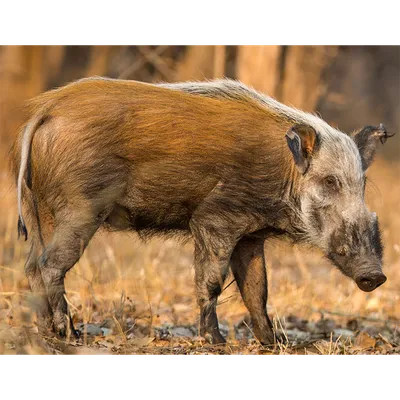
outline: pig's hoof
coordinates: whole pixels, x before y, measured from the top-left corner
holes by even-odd
[[[38,334],[43,338],[52,337],[56,336],[55,335],[53,328],[53,320],[52,316],[38,316],[37,322]]]
[[[65,326],[60,326],[56,327],[56,336],[60,339],[65,339],[67,335],[67,330]]]
[[[259,342],[262,346],[267,347],[273,347],[275,345],[275,341],[270,339],[261,339],[263,340],[259,340]]]
[[[287,345],[289,343],[286,335],[279,331],[275,331],[275,340],[277,344],[279,343],[283,345]]]
[[[225,338],[222,335],[219,331],[220,330],[215,330],[211,333],[208,332],[202,335],[206,340],[209,343],[215,345],[221,344],[225,344],[226,342]]]
[[[81,333],[80,331],[73,328],[71,330],[71,337],[75,339],[75,340],[79,340],[81,337]]]
[[[225,344],[226,342],[225,338],[222,335],[219,331],[215,331],[212,336],[212,343],[216,345],[219,344]]]
[[[62,340],[66,338],[68,333],[68,329],[67,323],[66,323],[63,321],[57,323],[57,321],[53,321],[55,333],[56,333],[57,338]],[[72,337],[73,330],[71,330],[71,335]]]
[[[75,330],[74,327],[68,327],[64,325],[59,325],[56,329],[56,335],[58,339],[63,340],[69,338],[73,340],[79,340],[80,336],[81,336],[79,331]]]
[[[256,336],[261,344],[262,346],[271,348],[278,344],[280,344],[284,345],[288,344],[288,341],[285,335],[279,331],[275,332],[277,331],[266,334],[260,335],[261,336]]]

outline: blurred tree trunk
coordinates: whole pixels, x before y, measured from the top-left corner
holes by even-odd
[[[103,76],[107,73],[109,61],[110,61],[113,50],[113,46],[93,46],[91,49],[89,62],[86,73],[86,76]]]
[[[3,46],[0,51],[0,89],[1,93],[0,100],[0,141],[2,161],[4,156],[7,152],[16,134],[19,127],[25,116],[24,107],[26,100],[36,95],[45,89],[47,71],[44,67],[44,46]]]
[[[199,80],[210,79],[214,77],[214,68],[215,46],[188,46],[182,60],[178,63],[176,77],[178,81]]]
[[[321,98],[317,108],[330,124],[337,125],[347,133],[366,125],[377,125],[381,122],[384,123],[389,132],[397,134],[378,150],[378,154],[391,160],[400,160],[400,46],[340,46],[335,60],[326,71],[328,85],[327,90],[327,95]]]
[[[27,53],[27,63],[25,73],[25,82],[26,98],[30,98],[33,97],[44,90],[46,86],[46,82],[47,72],[44,67],[45,61],[44,57],[45,51],[44,46],[32,46]]]
[[[52,88],[58,84],[57,79],[60,73],[65,55],[65,46],[45,46],[45,55],[47,82],[46,86]]]
[[[332,62],[337,53],[337,46],[291,46],[287,48],[284,60],[281,81],[281,89],[278,96],[281,101],[307,111],[314,111],[320,98],[326,94],[327,82],[324,72]]]
[[[61,62],[60,68],[55,80],[51,86],[51,87],[64,85],[77,79],[84,78],[90,62],[91,52],[93,46],[64,46],[64,53]]]
[[[281,46],[239,46],[237,62],[237,76],[242,82],[274,97],[276,97],[278,88],[280,81],[280,63],[282,52]]]
[[[237,59],[238,78],[245,83],[286,103],[307,111],[314,111],[318,101],[325,93],[326,87],[324,72],[332,62],[337,52],[337,46],[240,46]]]
[[[217,45],[214,49],[214,77],[217,78],[223,78],[225,75],[226,53],[226,46]]]

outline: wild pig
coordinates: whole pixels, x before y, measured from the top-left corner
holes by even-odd
[[[366,127],[350,135],[333,128],[316,116],[286,106],[236,81],[222,80],[207,82],[154,85],[132,81],[92,78],[82,80],[42,94],[30,102],[30,119],[19,134],[12,152],[12,165],[17,184],[19,214],[18,231],[27,238],[28,233],[23,215],[22,204],[30,224],[31,249],[25,268],[31,288],[41,299],[37,312],[39,331],[65,336],[67,325],[64,277],[79,259],[95,232],[102,226],[118,230],[133,230],[143,237],[159,234],[191,234],[195,245],[194,262],[198,304],[200,308],[200,333],[216,343],[225,342],[218,328],[216,303],[226,276],[231,269],[252,319],[254,333],[262,344],[274,343],[274,332],[266,311],[267,287],[263,241],[270,236],[286,236],[294,242],[305,242],[320,249],[346,275],[352,278],[363,291],[372,291],[387,280],[382,270],[382,244],[376,215],[369,212],[364,202],[365,172],[373,160],[378,140],[384,142],[389,136],[383,125]]]

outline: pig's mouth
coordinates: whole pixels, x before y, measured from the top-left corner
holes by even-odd
[[[387,279],[385,275],[381,273],[376,273],[378,274],[370,275],[366,275],[360,276],[354,280],[356,283],[361,290],[366,292],[370,292],[374,290],[386,282]]]

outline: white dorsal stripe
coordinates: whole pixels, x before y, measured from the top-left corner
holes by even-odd
[[[269,96],[243,84],[242,82],[229,79],[218,79],[216,80],[208,81],[173,83],[164,83],[158,85],[163,87],[209,97],[218,98],[224,98],[241,101],[254,101],[270,110],[274,113],[292,121],[295,123],[300,123],[312,126],[320,135],[323,147],[332,154],[334,160],[348,166],[350,172],[357,175],[357,178],[361,178],[363,174],[360,155],[355,143],[352,138],[345,133],[331,126],[317,115],[302,111],[294,107],[290,107],[277,101]]]

